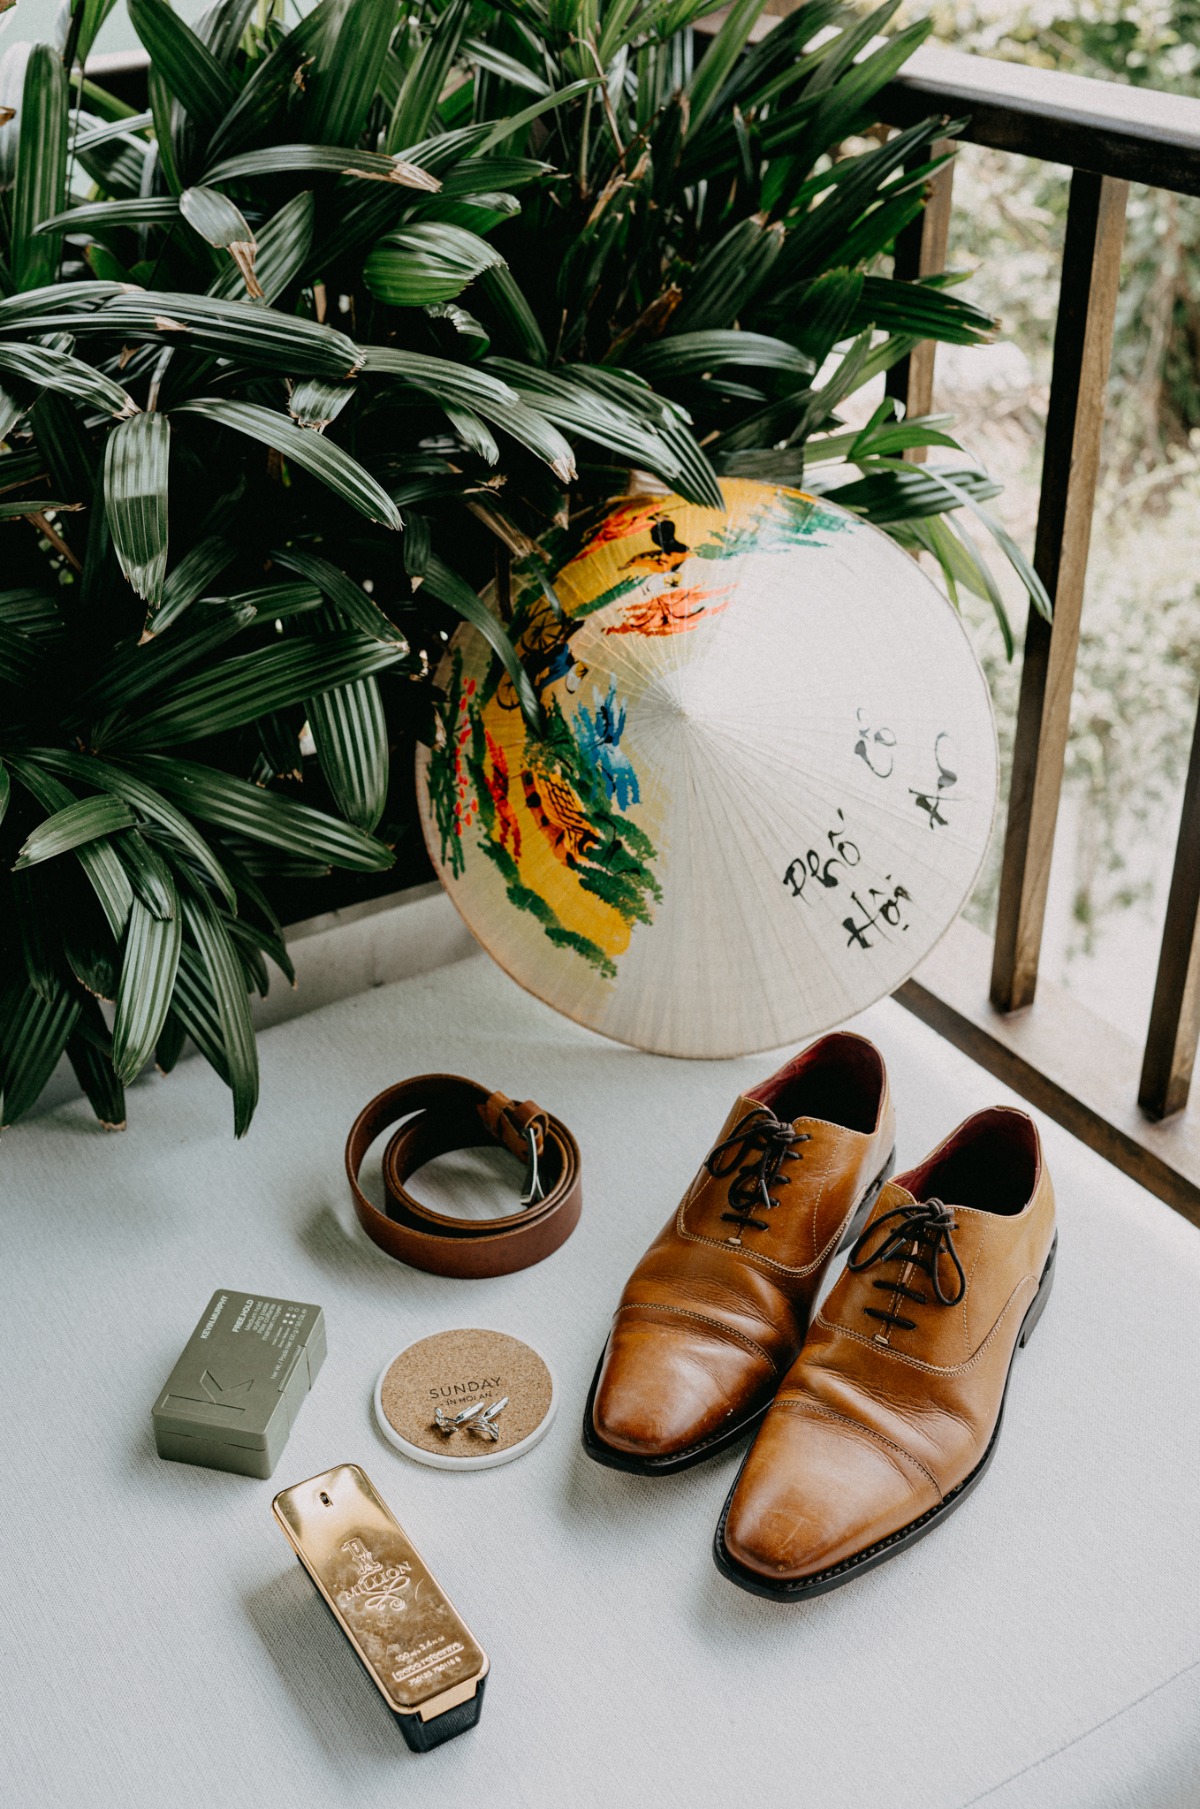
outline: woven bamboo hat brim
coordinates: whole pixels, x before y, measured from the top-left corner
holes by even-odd
[[[477,630],[459,629],[437,674],[444,697],[438,746],[418,752],[418,801],[429,851],[445,887],[476,938],[520,984],[574,1020],[641,1049],[684,1056],[722,1057],[798,1042],[842,1021],[897,988],[936,943],[967,898],[988,844],[997,793],[997,745],[988,688],[955,610],[916,562],[879,531],[821,499],[754,482],[728,481],[725,512],[666,497],[621,503],[553,581],[561,615],[535,583],[518,595],[512,631],[547,720],[544,740],[529,735],[510,680]]]

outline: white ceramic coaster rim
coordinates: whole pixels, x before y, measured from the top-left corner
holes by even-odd
[[[374,1414],[378,1428],[389,1444],[406,1456],[427,1466],[457,1471],[480,1470],[503,1465],[527,1453],[544,1438],[555,1420],[560,1396],[558,1378],[553,1367],[540,1349],[518,1333],[487,1326],[472,1326],[472,1330],[510,1338],[525,1345],[545,1367],[550,1380],[551,1398],[545,1415],[537,1427],[523,1439],[508,1448],[459,1457],[417,1446],[397,1432],[383,1410],[382,1393],[385,1380],[393,1364],[415,1346],[442,1334],[438,1332],[425,1333],[393,1353],[380,1369],[373,1391]],[[447,1327],[442,1332],[463,1328]]]

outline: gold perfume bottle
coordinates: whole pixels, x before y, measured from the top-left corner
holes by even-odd
[[[347,1463],[278,1493],[272,1508],[296,1553],[413,1750],[425,1751],[476,1725],[481,1711],[488,1659],[361,1468]]]

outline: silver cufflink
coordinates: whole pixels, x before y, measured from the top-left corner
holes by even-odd
[[[510,1397],[504,1396],[472,1421],[475,1430],[493,1442],[498,1442],[500,1435],[499,1427],[496,1422],[500,1414],[507,1405]]]
[[[510,1399],[506,1396],[489,1407],[481,1400],[473,1403],[454,1416],[448,1416],[440,1406],[435,1409],[433,1424],[447,1438],[461,1428],[469,1426],[476,1432],[494,1442],[498,1442],[500,1434],[496,1421]]]

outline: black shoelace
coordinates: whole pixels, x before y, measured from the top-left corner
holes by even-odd
[[[846,1263],[849,1270],[858,1273],[880,1263],[901,1262],[921,1270],[931,1281],[936,1302],[947,1307],[961,1302],[966,1290],[965,1274],[951,1235],[957,1229],[952,1209],[937,1199],[902,1205],[882,1215],[867,1227],[855,1244]],[[898,1306],[901,1297],[920,1305],[928,1304],[928,1295],[897,1280],[875,1279],[873,1287],[893,1295],[892,1308]],[[915,1331],[917,1322],[895,1311],[866,1307],[862,1312],[890,1326]],[[943,1252],[950,1258],[957,1276],[957,1292],[948,1295],[943,1289],[938,1265]]]
[[[795,1144],[811,1140],[807,1134],[796,1132],[792,1125],[779,1120],[764,1107],[743,1115],[731,1134],[712,1150],[705,1163],[711,1176],[721,1179],[738,1170],[728,1189],[729,1208],[720,1218],[736,1224],[741,1232],[748,1228],[767,1230],[767,1221],[754,1216],[758,1210],[771,1210],[778,1202],[770,1195],[771,1186],[787,1186],[792,1178],[779,1173],[784,1162],[803,1159]]]

